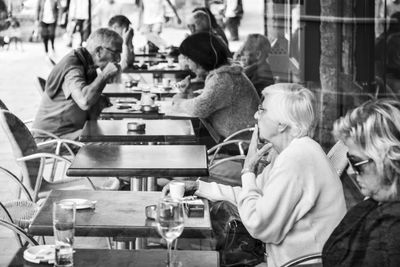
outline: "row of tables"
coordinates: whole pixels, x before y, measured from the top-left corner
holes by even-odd
[[[208,175],[208,167],[206,146],[197,144],[198,138],[193,122],[198,121],[184,114],[173,114],[167,111],[171,102],[166,101],[158,103],[163,107],[157,112],[130,112],[112,107],[103,111],[101,118],[120,120],[107,120],[87,121],[79,140],[87,144],[79,150],[67,172],[67,176],[111,177],[130,177],[132,191],[103,191],[57,190],[50,193],[27,231],[34,236],[53,236],[52,215],[52,204],[61,199],[82,198],[97,202],[94,209],[77,210],[75,236],[84,236],[111,237],[116,240],[121,239],[133,240],[139,238],[159,237],[155,227],[155,222],[145,217],[145,206],[156,204],[162,192],[139,192],[143,189],[142,181],[147,180],[147,184],[154,184],[157,177],[195,177]],[[106,266],[132,265],[137,266],[165,266],[166,251],[142,250],[91,250],[77,250],[75,254],[75,266],[85,266],[89,265]],[[205,216],[200,218],[185,217],[185,227],[181,238],[212,238],[212,230],[208,202],[204,199],[205,209]],[[219,266],[218,252],[212,251],[178,251],[179,260],[186,266]],[[140,98],[141,93],[118,85],[108,85],[104,93],[112,97],[131,97]],[[144,131],[128,131],[127,124],[133,118],[141,118],[146,126]],[[31,266],[21,258],[22,250],[16,256],[9,266]],[[170,96],[171,91],[164,95],[159,91],[160,100]],[[155,189],[150,186],[146,189]],[[107,116],[113,112],[113,116]],[[119,90],[120,94],[114,92]]]

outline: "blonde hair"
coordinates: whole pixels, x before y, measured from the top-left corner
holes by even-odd
[[[390,199],[398,199],[400,167],[400,104],[398,101],[389,99],[381,99],[379,100],[369,101],[364,103],[360,106],[349,112],[334,123],[334,128],[333,133],[336,138],[340,140],[345,141],[350,138],[366,155],[374,161],[381,184],[389,187]]]
[[[281,123],[288,125],[292,130],[294,137],[312,136],[315,128],[315,114],[314,110],[315,100],[314,94],[308,89],[298,84],[292,83],[279,83],[266,87],[262,92],[263,98],[269,99],[269,103],[273,105],[271,109],[268,107],[274,119]]]

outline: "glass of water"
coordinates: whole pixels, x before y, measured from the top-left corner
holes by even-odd
[[[157,229],[160,235],[166,240],[168,249],[167,260],[167,267],[180,266],[179,262],[174,262],[172,259],[172,251],[171,247],[173,241],[179,237],[183,231],[184,226],[183,207],[182,203],[179,199],[175,199],[167,197],[161,199],[158,203],[157,208],[157,214],[156,219]]]
[[[54,266],[65,267],[69,267],[73,266],[73,246],[75,226],[76,207],[74,202],[64,202],[55,202],[53,205],[53,227],[55,242],[55,262]]]

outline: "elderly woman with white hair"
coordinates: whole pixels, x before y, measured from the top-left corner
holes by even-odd
[[[342,186],[340,180],[320,145],[311,138],[314,127],[315,115],[313,106],[314,96],[311,91],[297,84],[282,83],[269,86],[263,92],[264,99],[254,117],[258,122],[255,128],[241,175],[242,187],[234,187],[218,184],[214,182],[208,183],[201,181],[185,181],[186,190],[194,190],[196,195],[215,201],[224,200],[236,205],[241,219],[248,232],[255,238],[265,243],[268,266],[279,266],[292,259],[310,253],[321,252],[324,244],[333,230],[344,216],[346,209]],[[269,157],[270,163],[257,176],[257,166],[262,157],[267,156],[271,151],[275,151]],[[261,149],[256,148],[261,143]]]
[[[334,231],[326,243],[323,250],[323,266],[400,266],[400,149],[400,103],[395,100],[382,99],[364,103],[359,107],[349,112],[334,123],[334,135],[348,147],[348,161],[357,176],[357,181],[360,187],[361,193],[367,198],[349,210],[339,225]]]

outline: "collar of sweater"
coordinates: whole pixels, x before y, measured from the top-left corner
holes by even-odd
[[[243,68],[241,66],[237,65],[222,65],[222,66],[209,72],[209,76],[216,74],[222,73],[226,72],[234,74],[238,74],[242,72],[243,70]]]

